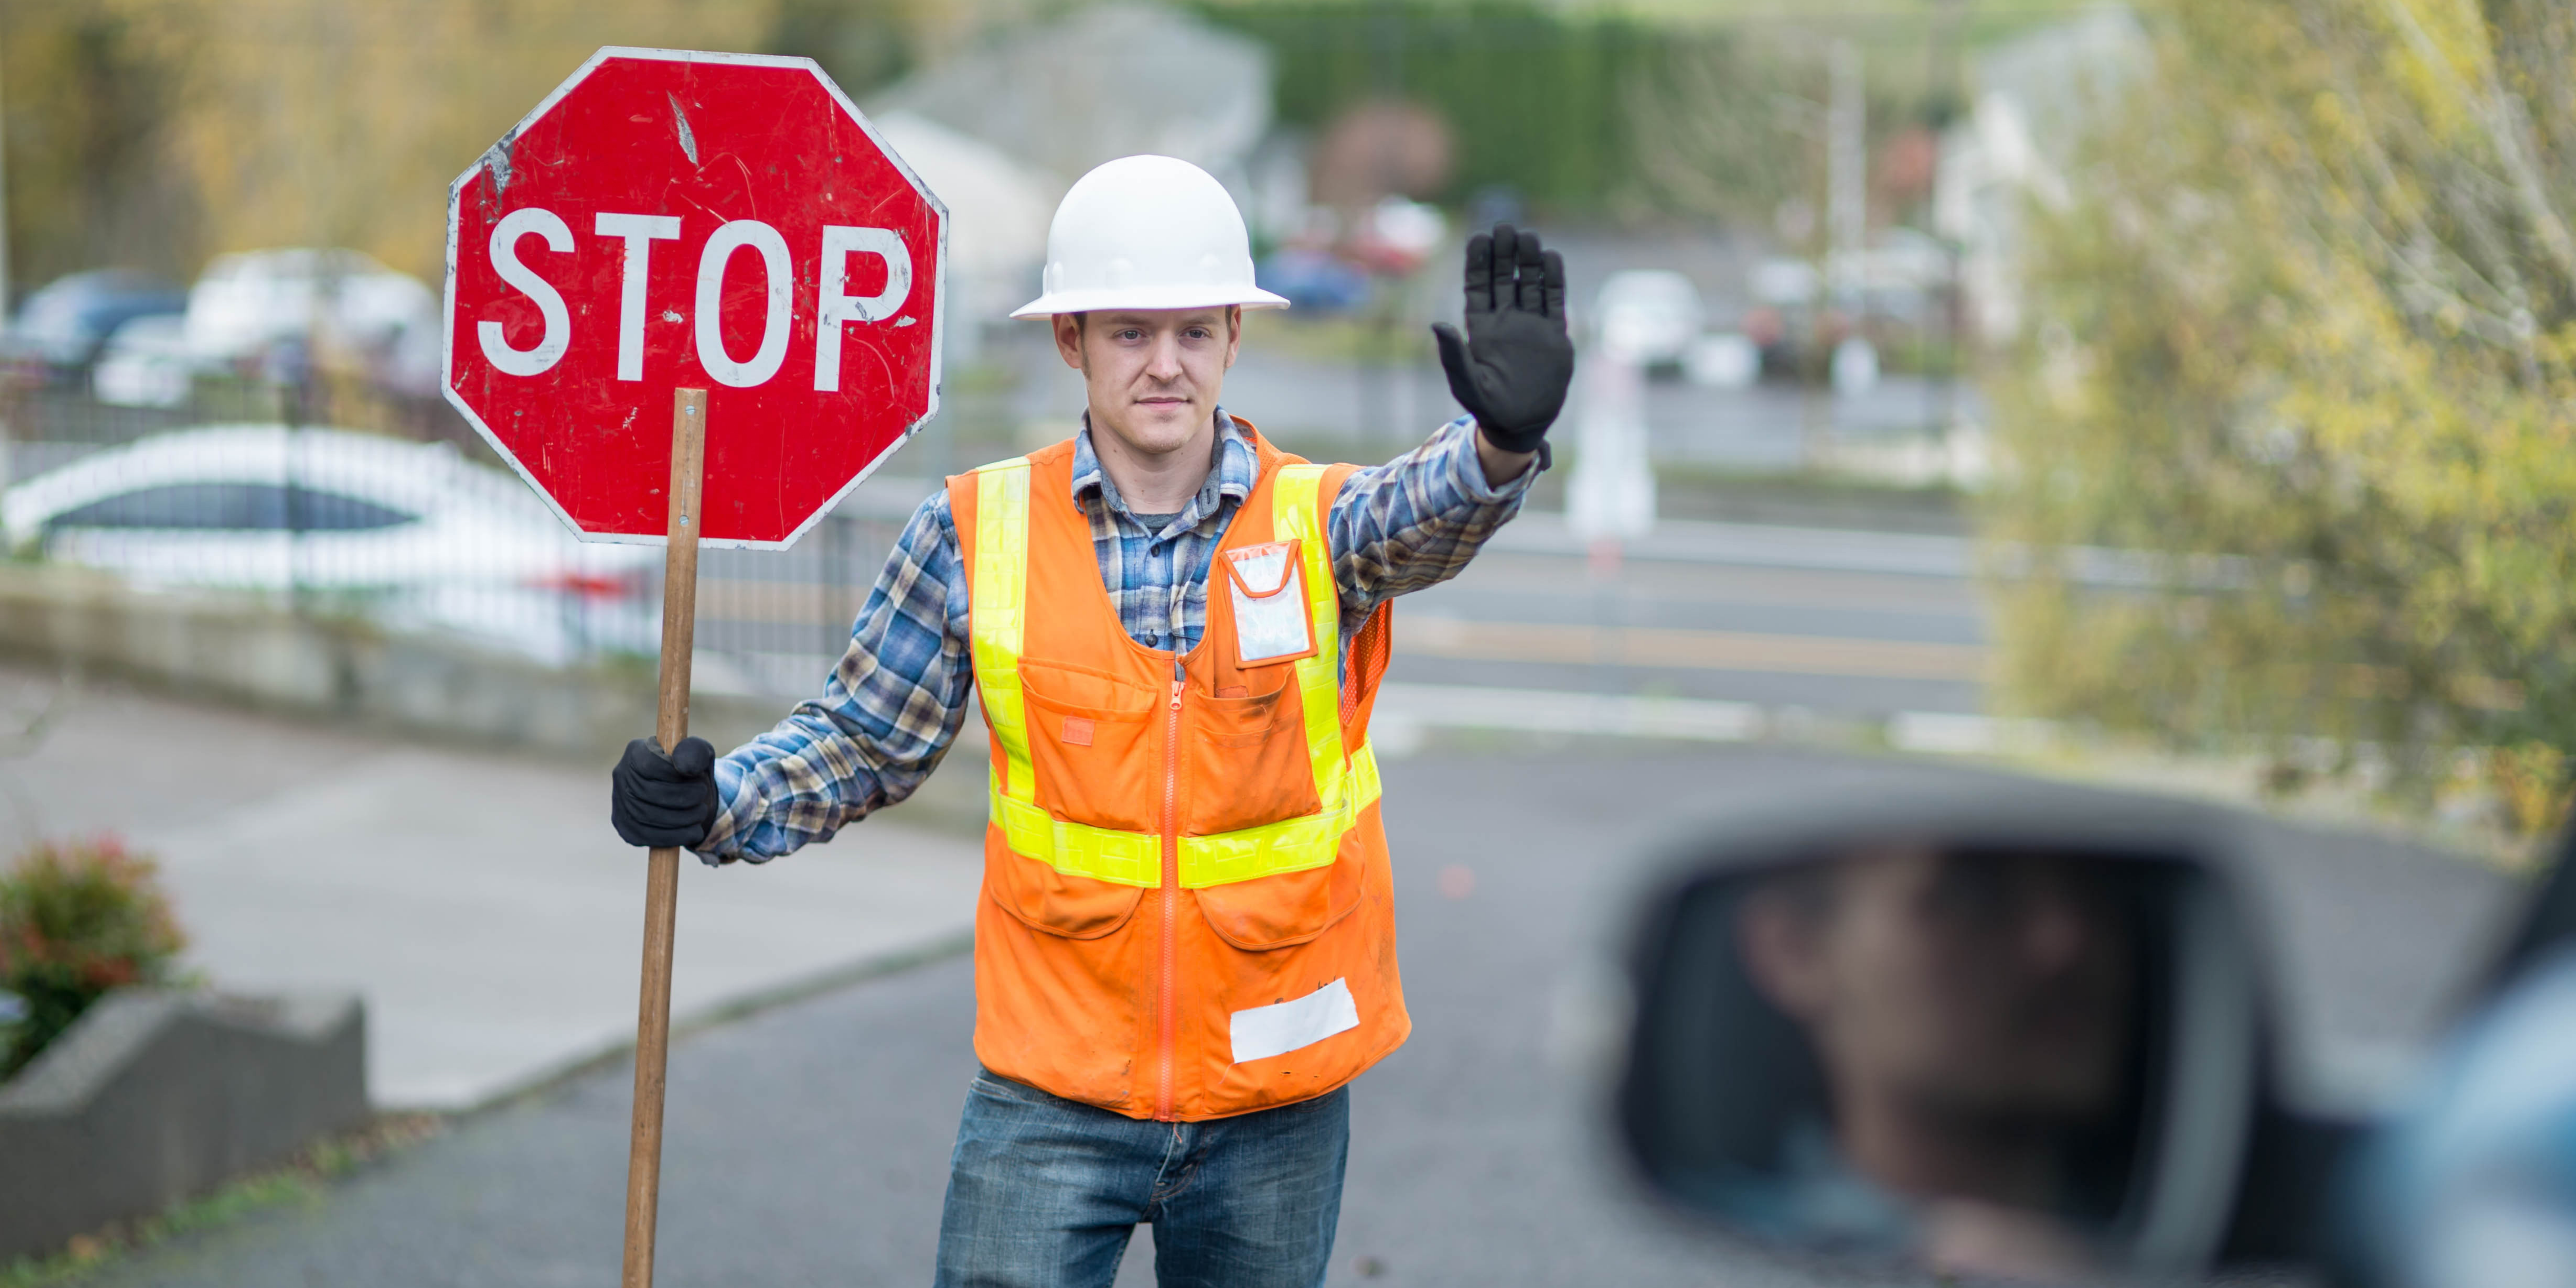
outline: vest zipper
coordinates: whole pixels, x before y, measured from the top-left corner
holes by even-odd
[[[1180,656],[1176,651],[1168,719],[1163,808],[1163,870],[1162,877],[1160,1037],[1160,1081],[1156,1119],[1171,1122],[1174,1117],[1174,1071],[1177,1020],[1176,945],[1176,920],[1178,899],[1177,780],[1184,673]]]

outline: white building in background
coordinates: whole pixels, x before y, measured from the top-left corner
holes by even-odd
[[[1008,29],[995,39],[912,75],[872,97],[865,111],[951,211],[952,362],[972,360],[985,326],[1037,293],[1053,208],[1072,181],[1102,162],[1143,152],[1171,156],[1197,163],[1225,183],[1248,214],[1262,207],[1253,185],[1253,157],[1271,126],[1272,63],[1265,46],[1179,11],[1151,4],[1115,3],[1082,8],[1054,22]]]
[[[997,324],[1028,297],[1043,268],[1051,213],[1067,183],[1049,172],[1023,162],[985,142],[906,110],[872,114],[870,119],[891,146],[941,199],[948,211],[949,360],[960,363],[974,360],[985,327]]]
[[[1246,162],[1271,125],[1273,70],[1268,50],[1255,40],[1223,30],[1177,10],[1137,2],[1086,7],[1051,23],[1011,29],[991,41],[891,86],[867,105],[870,114],[909,112],[985,142],[1069,182],[1104,161],[1144,152],[1190,160],[1240,190]]]
[[[2105,5],[2003,44],[1976,60],[1972,109],[1943,136],[1934,199],[1935,225],[1941,235],[1960,248],[1960,282],[1970,326],[1990,345],[2011,341],[2022,327],[2021,254],[2025,203],[2063,209],[2071,197],[2069,172],[2086,127],[2115,105],[2121,89],[2150,66],[2152,45],[2134,13],[2121,5]]]

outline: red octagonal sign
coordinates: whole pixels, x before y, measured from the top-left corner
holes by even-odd
[[[937,409],[946,210],[810,59],[611,48],[597,53],[450,186],[445,377],[448,398],[585,539],[661,543],[666,531],[674,388],[708,389],[702,538],[709,545],[777,547],[791,543]]]

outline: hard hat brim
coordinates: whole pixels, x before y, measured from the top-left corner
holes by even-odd
[[[1108,288],[1067,290],[1045,294],[1009,314],[1013,319],[1028,319],[1115,309],[1158,310],[1237,306],[1249,309],[1290,307],[1289,299],[1257,287],[1219,288],[1197,285],[1189,286]]]

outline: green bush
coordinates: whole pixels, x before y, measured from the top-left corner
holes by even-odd
[[[12,1076],[104,994],[119,987],[166,982],[184,942],[150,859],[128,852],[113,835],[81,841],[37,844],[0,875],[0,988],[24,999],[24,1014],[0,1036],[0,1080]]]

